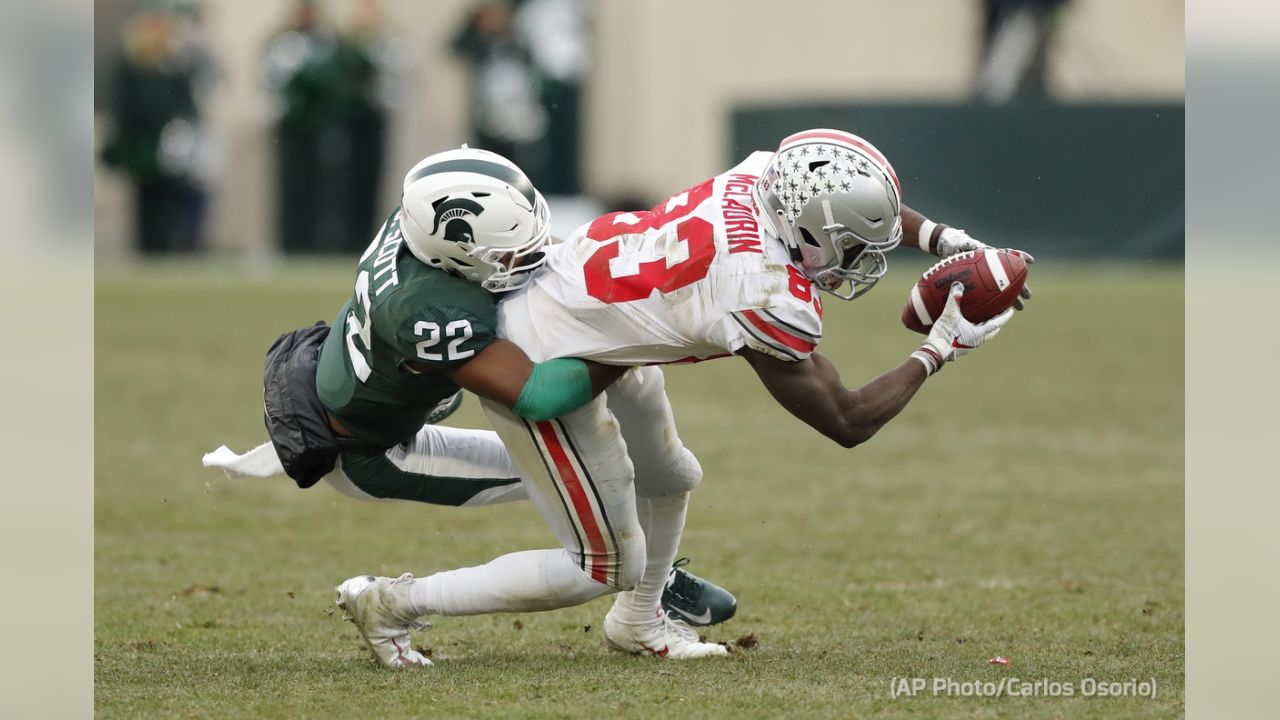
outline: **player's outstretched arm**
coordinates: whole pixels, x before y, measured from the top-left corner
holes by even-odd
[[[776,401],[795,416],[841,446],[851,448],[868,440],[905,407],[928,376],[924,365],[911,358],[856,390],[850,390],[844,386],[834,365],[821,354],[815,353],[804,360],[796,362],[784,361],[754,350],[744,349],[739,352],[748,362]]]
[[[849,448],[867,441],[905,407],[925,380],[942,367],[994,338],[1009,321],[1014,312],[1010,309],[986,322],[974,324],[965,320],[959,309],[965,286],[957,282],[952,285],[950,297],[925,342],[900,365],[856,390],[849,390],[841,383],[837,369],[822,355],[815,353],[801,361],[785,361],[748,348],[738,351],[752,367],[776,401],[798,418],[842,446]]]
[[[936,255],[936,248],[937,238],[933,237],[935,233],[940,234],[943,227],[931,222],[927,217],[904,204],[901,210],[903,244]],[[921,232],[927,222],[929,226],[922,243]]]
[[[901,212],[903,245],[919,249],[933,255],[944,258],[957,253],[988,247],[986,244],[971,237],[963,230],[934,222],[919,212],[903,204]]]
[[[442,372],[462,388],[506,406],[518,415],[531,420],[546,420],[572,412],[588,402],[629,369],[625,367],[608,366],[572,358],[555,359],[535,364],[516,344],[498,338],[464,363],[442,368]]]

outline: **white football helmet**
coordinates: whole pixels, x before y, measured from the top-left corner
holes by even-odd
[[[758,210],[775,235],[786,245],[804,274],[823,290],[849,301],[871,290],[888,268],[884,254],[901,242],[901,188],[894,171],[882,154],[865,139],[839,130],[812,129],[786,137],[753,188]],[[849,291],[840,291],[848,281]]]
[[[402,232],[409,249],[421,262],[454,273],[494,293],[519,289],[533,277],[533,273],[545,263],[544,249],[550,230],[548,205],[526,176],[515,164],[495,153],[464,147],[432,155],[415,165],[404,178],[401,205]]]

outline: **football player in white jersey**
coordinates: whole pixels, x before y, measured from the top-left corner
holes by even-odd
[[[608,593],[619,593],[602,626],[612,649],[679,659],[724,655],[724,646],[702,642],[691,629],[666,617],[659,602],[682,532],[690,492],[702,477],[697,461],[679,440],[657,365],[739,355],[747,361],[776,400],[798,418],[846,448],[865,442],[906,405],[925,380],[946,363],[990,340],[1009,320],[1012,310],[979,325],[960,316],[958,286],[925,341],[899,365],[856,390],[845,389],[832,363],[814,351],[822,336],[822,291],[850,301],[871,289],[887,270],[884,254],[903,241],[943,256],[984,246],[962,232],[936,224],[903,206],[900,182],[885,157],[864,139],[837,130],[810,130],[786,138],[775,153],[757,152],[729,171],[674,196],[649,212],[606,214],[548,251],[546,269],[499,307],[499,331],[537,362],[562,356],[637,367],[584,406],[554,421],[523,420],[501,403],[482,400],[490,421],[520,468],[527,492],[564,547],[507,554],[486,564],[417,578],[353,577],[338,586],[338,600],[384,665],[429,664],[410,649],[409,634],[422,616],[535,611],[571,606]]]

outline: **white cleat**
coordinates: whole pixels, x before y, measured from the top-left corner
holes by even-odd
[[[640,623],[623,622],[617,619],[612,610],[607,614],[604,623],[604,635],[610,650],[636,655],[647,655],[672,659],[690,659],[728,655],[727,647],[719,644],[701,642],[696,631],[686,624],[671,619],[660,609],[656,618]]]
[[[348,579],[337,587],[337,604],[344,612],[343,618],[354,623],[379,662],[386,667],[430,666],[433,662],[412,648],[410,631],[428,629],[430,625],[416,619],[409,608],[409,585],[414,579],[412,574],[406,573],[398,578],[359,576]]]

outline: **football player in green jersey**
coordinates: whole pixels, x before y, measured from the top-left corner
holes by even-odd
[[[495,154],[465,148],[435,155],[418,164],[406,178],[404,203],[423,208],[413,213],[396,210],[358,261],[353,297],[342,308],[317,353],[314,388],[326,424],[337,439],[336,473],[328,473],[328,462],[317,465],[337,483],[349,482],[356,490],[378,498],[408,499],[447,505],[482,504],[518,494],[518,475],[499,443],[484,432],[430,426],[457,405],[463,388],[501,404],[530,419],[549,419],[572,411],[599,393],[627,369],[563,358],[535,364],[517,346],[497,336],[497,301],[501,294],[521,287],[543,263],[542,250],[549,237],[549,215],[546,202],[517,167]],[[317,339],[295,343],[289,354],[280,353],[277,366],[300,355],[309,362]],[[289,444],[273,432],[282,461],[291,459]],[[272,391],[268,386],[268,415],[272,415]]]
[[[268,355],[265,389],[266,419],[272,442],[241,458],[222,448],[206,457],[206,464],[263,476],[285,470],[302,488],[323,480],[342,493],[363,500],[411,500],[436,504],[475,506],[528,498],[516,467],[495,432],[434,425],[459,406],[463,389],[510,408],[515,414],[534,421],[560,417],[585,404],[630,368],[563,358],[534,363],[518,346],[497,336],[497,305],[502,293],[521,288],[544,263],[543,248],[549,238],[549,214],[544,200],[517,166],[498,155],[465,147],[427,157],[406,175],[401,208],[392,213],[358,262],[353,296],[340,310],[333,329],[321,325],[282,335]],[[677,567],[672,569],[664,606],[674,616],[701,626],[723,622],[733,616],[737,602],[728,592]],[[251,470],[253,454],[269,461]]]

